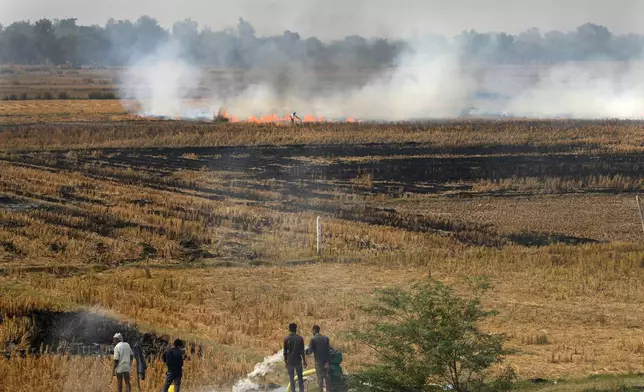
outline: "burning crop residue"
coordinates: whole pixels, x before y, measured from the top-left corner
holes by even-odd
[[[282,125],[310,123],[362,123],[362,120],[357,120],[353,117],[341,118],[327,118],[323,116],[316,116],[311,114],[307,114],[301,117],[297,116],[291,119],[291,114],[283,115],[279,115],[272,113],[265,115],[252,115],[245,117],[230,114],[229,112],[222,110],[215,113],[210,113],[206,110],[188,109],[184,109],[171,116],[162,116],[151,113],[144,112],[138,113],[139,116],[147,118],[157,118],[169,120],[178,120],[214,121],[218,120],[233,123],[269,124]]]
[[[288,124],[292,122],[291,115],[279,116],[274,113],[263,116],[250,116],[246,119],[225,113],[220,116],[232,123],[243,122],[260,124],[263,123],[284,124]],[[328,119],[322,116],[317,117],[311,114],[307,114],[299,119],[294,120],[293,122],[302,123],[331,123],[344,122],[351,123],[360,122],[362,121],[357,121],[352,117],[340,120]]]

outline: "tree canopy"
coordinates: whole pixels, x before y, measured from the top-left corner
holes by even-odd
[[[437,281],[415,283],[408,289],[392,288],[377,290],[375,299],[371,305],[360,308],[370,317],[363,327],[351,333],[355,340],[373,349],[377,360],[354,375],[353,384],[358,391],[392,391],[418,392],[440,391],[448,384],[452,390],[464,392],[486,389],[484,379],[488,368],[502,361],[505,352],[502,347],[504,339],[503,335],[489,334],[481,331],[478,324],[493,313],[482,309],[479,297],[465,298],[456,294],[452,288]],[[497,391],[507,389],[497,382],[491,389]]]
[[[179,55],[200,65],[241,68],[263,68],[288,64],[323,67],[390,67],[402,51],[409,47],[409,41],[367,38],[356,35],[329,42],[323,42],[315,37],[302,37],[297,32],[287,31],[280,35],[259,36],[250,22],[240,18],[235,27],[216,31],[209,28],[202,28],[193,20],[178,21],[169,29],[163,28],[156,19],[145,15],[134,21],[110,19],[104,26],[81,26],[75,18],[57,20],[19,21],[6,26],[0,26],[0,63],[23,65],[126,65],[170,42],[175,43]],[[450,38],[435,36],[422,37],[423,47],[441,48],[452,45],[464,61],[495,64],[548,63],[604,59],[625,60],[637,59],[641,56],[644,37],[637,35],[615,35],[603,26],[587,23],[570,32],[550,31],[544,33],[535,28],[514,35],[501,32],[483,33],[471,30]]]

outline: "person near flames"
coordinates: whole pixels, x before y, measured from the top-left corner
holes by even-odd
[[[177,338],[173,343],[173,347],[167,349],[163,355],[163,360],[167,367],[166,380],[162,390],[162,392],[168,392],[171,385],[174,385],[174,392],[180,392],[180,387],[183,374],[183,369],[184,359],[186,359],[186,353],[183,341]]]
[[[118,392],[122,392],[122,386],[124,380],[126,387],[126,392],[131,392],[131,384],[130,371],[133,358],[132,350],[129,344],[123,340],[123,337],[121,333],[116,333],[113,338],[115,344],[113,360],[114,358],[113,376],[117,376],[117,386]]]
[[[304,339],[299,335],[297,333],[297,324],[291,323],[289,326],[289,335],[284,340],[283,353],[289,379],[293,392],[295,387],[295,382],[294,378],[296,372],[297,373],[298,379],[299,391],[304,392],[303,368],[307,368]]]
[[[290,114],[290,119],[292,124],[294,125],[295,123],[295,119],[297,119],[301,122],[302,121],[296,114],[296,112],[294,112]]]
[[[307,355],[314,355],[315,366],[319,391],[324,391],[323,386],[326,386],[326,391],[330,392],[331,390],[329,370],[330,366],[331,353],[333,349],[327,336],[320,334],[320,328],[317,324],[312,327],[313,336],[310,340],[309,346],[305,351]]]

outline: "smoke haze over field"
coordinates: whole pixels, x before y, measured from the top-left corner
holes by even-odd
[[[210,118],[222,107],[232,115],[242,118],[274,114],[281,118],[291,112],[335,119],[390,120],[455,117],[462,114],[594,118],[641,118],[644,113],[644,84],[641,80],[644,36],[626,33],[640,29],[636,16],[644,11],[644,4],[631,0],[602,1],[596,0],[557,2],[550,0],[517,2],[508,0],[466,1],[405,0],[406,6],[382,1],[353,1],[340,4],[337,0],[294,2],[289,0],[218,2],[209,22],[205,20],[209,5],[188,0],[180,5],[167,0],[164,7],[143,1],[135,3],[143,12],[176,9],[174,15],[196,18],[173,23],[165,15],[160,22],[146,15],[133,21],[110,19],[105,26],[79,26],[74,19],[13,23],[0,29],[0,63],[9,64],[126,65],[119,83],[122,98],[134,98],[143,115],[197,118]],[[80,13],[87,3],[71,6],[74,0],[63,0]],[[127,8],[111,5],[111,9],[118,13]],[[15,7],[10,14],[22,15],[26,13]],[[366,38],[356,34],[376,35],[384,38]],[[598,61],[621,66],[598,66]],[[235,13],[251,19],[232,18]],[[533,23],[544,30],[530,28]],[[187,101],[199,97],[199,103]]]
[[[542,74],[536,85],[520,93],[512,99],[506,108],[507,113],[520,116],[553,117],[566,116],[570,117],[591,119],[596,118],[620,118],[635,119],[644,118],[644,67],[631,65],[626,69],[607,69],[599,70],[581,65],[563,65],[548,70]]]
[[[323,81],[317,71],[299,63],[289,63],[274,52],[260,48],[270,66],[253,81],[236,85],[230,76],[214,81],[208,79],[208,72],[180,55],[180,43],[172,40],[153,54],[134,61],[123,78],[122,96],[135,98],[142,106],[141,115],[163,116],[199,119],[210,118],[222,108],[241,119],[274,114],[281,118],[292,111],[337,120],[353,117],[363,120],[394,121],[429,118],[454,118],[464,114],[551,118],[564,117],[589,119],[598,118],[644,118],[644,69],[640,62],[568,62],[550,65],[489,66],[463,54],[463,44],[455,40],[439,46],[433,40],[406,41],[406,49],[401,51],[391,66],[371,73],[359,83],[330,83]],[[340,71],[331,75],[341,81],[354,74],[349,64],[341,64]],[[199,103],[190,103],[186,100],[201,95]]]
[[[133,63],[125,72],[123,79],[122,96],[135,98],[141,106],[141,115],[192,118],[210,118],[222,108],[233,114],[242,118],[272,114],[276,114],[281,118],[294,110],[320,117],[339,119],[354,117],[367,120],[400,120],[414,118],[458,116],[468,103],[470,94],[475,91],[475,83],[473,78],[460,70],[457,56],[451,52],[431,49],[402,53],[394,67],[375,74],[363,85],[342,85],[325,88],[315,77],[314,73],[303,68],[284,65],[286,72],[285,78],[269,78],[250,84],[228,94],[223,94],[216,84],[208,89],[210,95],[198,103],[191,103],[188,99],[194,96],[205,77],[203,69],[190,65],[178,57],[174,42],[153,54]]]

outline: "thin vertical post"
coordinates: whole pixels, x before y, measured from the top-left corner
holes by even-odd
[[[636,199],[640,216],[643,231],[644,233],[644,216],[641,205],[639,200],[639,196],[636,196]]]
[[[321,218],[322,217],[318,216],[316,221],[317,225],[316,224],[317,228],[316,233],[317,233],[316,240],[316,252],[317,256],[321,256],[322,236]]]

